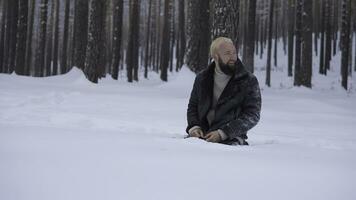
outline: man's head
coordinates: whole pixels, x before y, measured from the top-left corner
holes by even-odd
[[[237,54],[236,49],[231,39],[224,37],[220,37],[215,39],[212,43],[210,47],[210,55],[215,61],[215,62],[225,74],[229,74],[230,75],[234,74],[234,73],[236,69],[236,65],[235,64],[237,60]]]

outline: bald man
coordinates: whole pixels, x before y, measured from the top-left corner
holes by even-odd
[[[231,39],[223,37],[219,37],[212,42],[210,49],[210,55],[213,61],[210,65],[196,76],[189,102],[187,112],[187,118],[188,124],[186,131],[189,137],[195,137],[203,139],[209,142],[220,143],[232,145],[248,145],[247,141],[247,131],[254,127],[258,122],[260,118],[261,102],[261,96],[257,78],[251,73],[247,71],[241,62],[237,57],[236,49]]]

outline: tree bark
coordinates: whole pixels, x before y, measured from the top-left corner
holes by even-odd
[[[47,23],[47,14],[48,0],[41,0],[40,17],[40,28],[39,35],[38,39],[39,41],[36,52],[35,65],[35,76],[39,77],[43,77],[44,76],[45,58],[46,37]]]
[[[16,59],[15,70],[16,74],[21,75],[25,75],[25,65],[28,65],[25,62],[26,48],[23,48],[26,46],[27,28],[28,7],[28,1],[26,0],[19,0],[19,15],[17,31],[16,55]]]
[[[302,11],[303,5],[303,0],[296,0],[296,23],[295,32],[296,37],[295,44],[296,42],[295,53],[295,61],[294,80],[294,85],[296,86],[300,86],[301,84],[301,59],[302,59],[301,55],[302,51],[301,47],[302,41],[302,23],[303,9]]]
[[[312,56],[313,50],[312,46],[313,42],[312,40],[313,18],[313,12],[312,14],[313,8],[313,2],[308,0],[304,0],[304,4],[303,25],[303,31],[302,52],[301,79],[301,84],[305,86],[310,88],[312,87],[311,83],[312,71],[312,60],[313,54]]]
[[[113,65],[112,78],[116,80],[118,79],[119,66],[120,62],[121,52],[122,30],[123,19],[123,0],[114,0],[114,10],[113,29],[113,40],[112,38],[113,44]]]
[[[88,25],[88,18],[89,0],[75,0],[74,22],[74,26],[73,51],[73,65],[76,66],[81,69],[84,69],[84,66],[86,58],[86,51],[87,43],[88,31],[87,33]]]
[[[139,19],[140,13],[139,15],[140,7],[140,0],[130,0],[130,13],[129,34],[129,38],[126,57],[127,67],[127,74],[128,82],[132,82],[133,80],[138,81],[137,72],[138,68],[139,50]]]
[[[267,59],[266,76],[266,84],[269,88],[271,85],[271,59],[272,43],[273,23],[274,5],[274,0],[270,0],[269,18],[269,22],[268,37],[268,42]]]
[[[341,59],[341,71],[342,79],[341,83],[343,88],[346,90],[348,89],[348,73],[349,61],[350,41],[350,32],[351,6],[351,1],[349,0],[342,0],[342,21],[341,46],[341,52],[342,50]]]
[[[295,17],[295,0],[289,0],[289,5],[288,10],[289,14],[288,18],[288,33],[289,31],[288,38],[288,76],[293,76],[293,65],[294,47],[294,33]]]
[[[105,32],[102,30],[105,30],[105,0],[91,0],[89,20],[89,35],[87,43],[87,47],[85,65],[84,72],[88,80],[92,81],[94,83],[98,83],[98,79],[101,75],[102,68],[105,68],[104,64],[101,60],[102,53],[105,51],[104,46],[104,36]]]
[[[247,33],[244,48],[243,61],[248,70],[252,73],[254,72],[254,52],[255,48],[254,44],[255,40],[255,26],[256,6],[256,0],[249,0],[248,17]]]
[[[189,23],[188,34],[188,45],[186,54],[187,62],[188,67],[193,71],[197,73],[206,67],[208,63],[209,53],[208,51],[210,42],[210,38],[209,29],[210,31],[209,22],[209,1],[203,0],[188,0],[189,4],[188,6],[189,10],[188,25]]]

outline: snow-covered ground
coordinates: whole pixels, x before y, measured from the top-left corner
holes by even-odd
[[[84,200],[150,199],[154,200],[211,199],[299,199],[324,200],[329,199],[356,200],[356,99],[355,88],[346,92],[341,88],[337,69],[327,77],[316,74],[313,78],[314,89],[292,88],[292,78],[287,78],[283,69],[273,68],[272,77],[272,89],[264,86],[264,71],[256,70],[262,90],[263,103],[260,123],[248,133],[250,146],[230,146],[208,143],[198,139],[184,139],[186,123],[185,113],[190,92],[195,75],[185,68],[179,73],[171,74],[168,84],[161,82],[156,75],[150,73],[150,79],[130,84],[124,80],[116,81],[106,78],[97,85],[89,83],[78,69],[74,68],[69,74],[41,79],[0,74],[0,200]],[[356,83],[355,78],[350,80],[352,85]]]

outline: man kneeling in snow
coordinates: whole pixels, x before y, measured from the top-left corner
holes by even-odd
[[[210,65],[196,76],[193,88],[191,93],[187,111],[187,116],[188,126],[186,131],[190,137],[197,137],[210,142],[229,144],[249,145],[246,141],[247,137],[247,131],[256,125],[260,119],[261,101],[260,91],[258,81],[254,75],[246,70],[242,63],[237,57],[236,49],[231,39],[223,37],[219,37],[212,42],[210,49],[210,55],[214,60]]]

